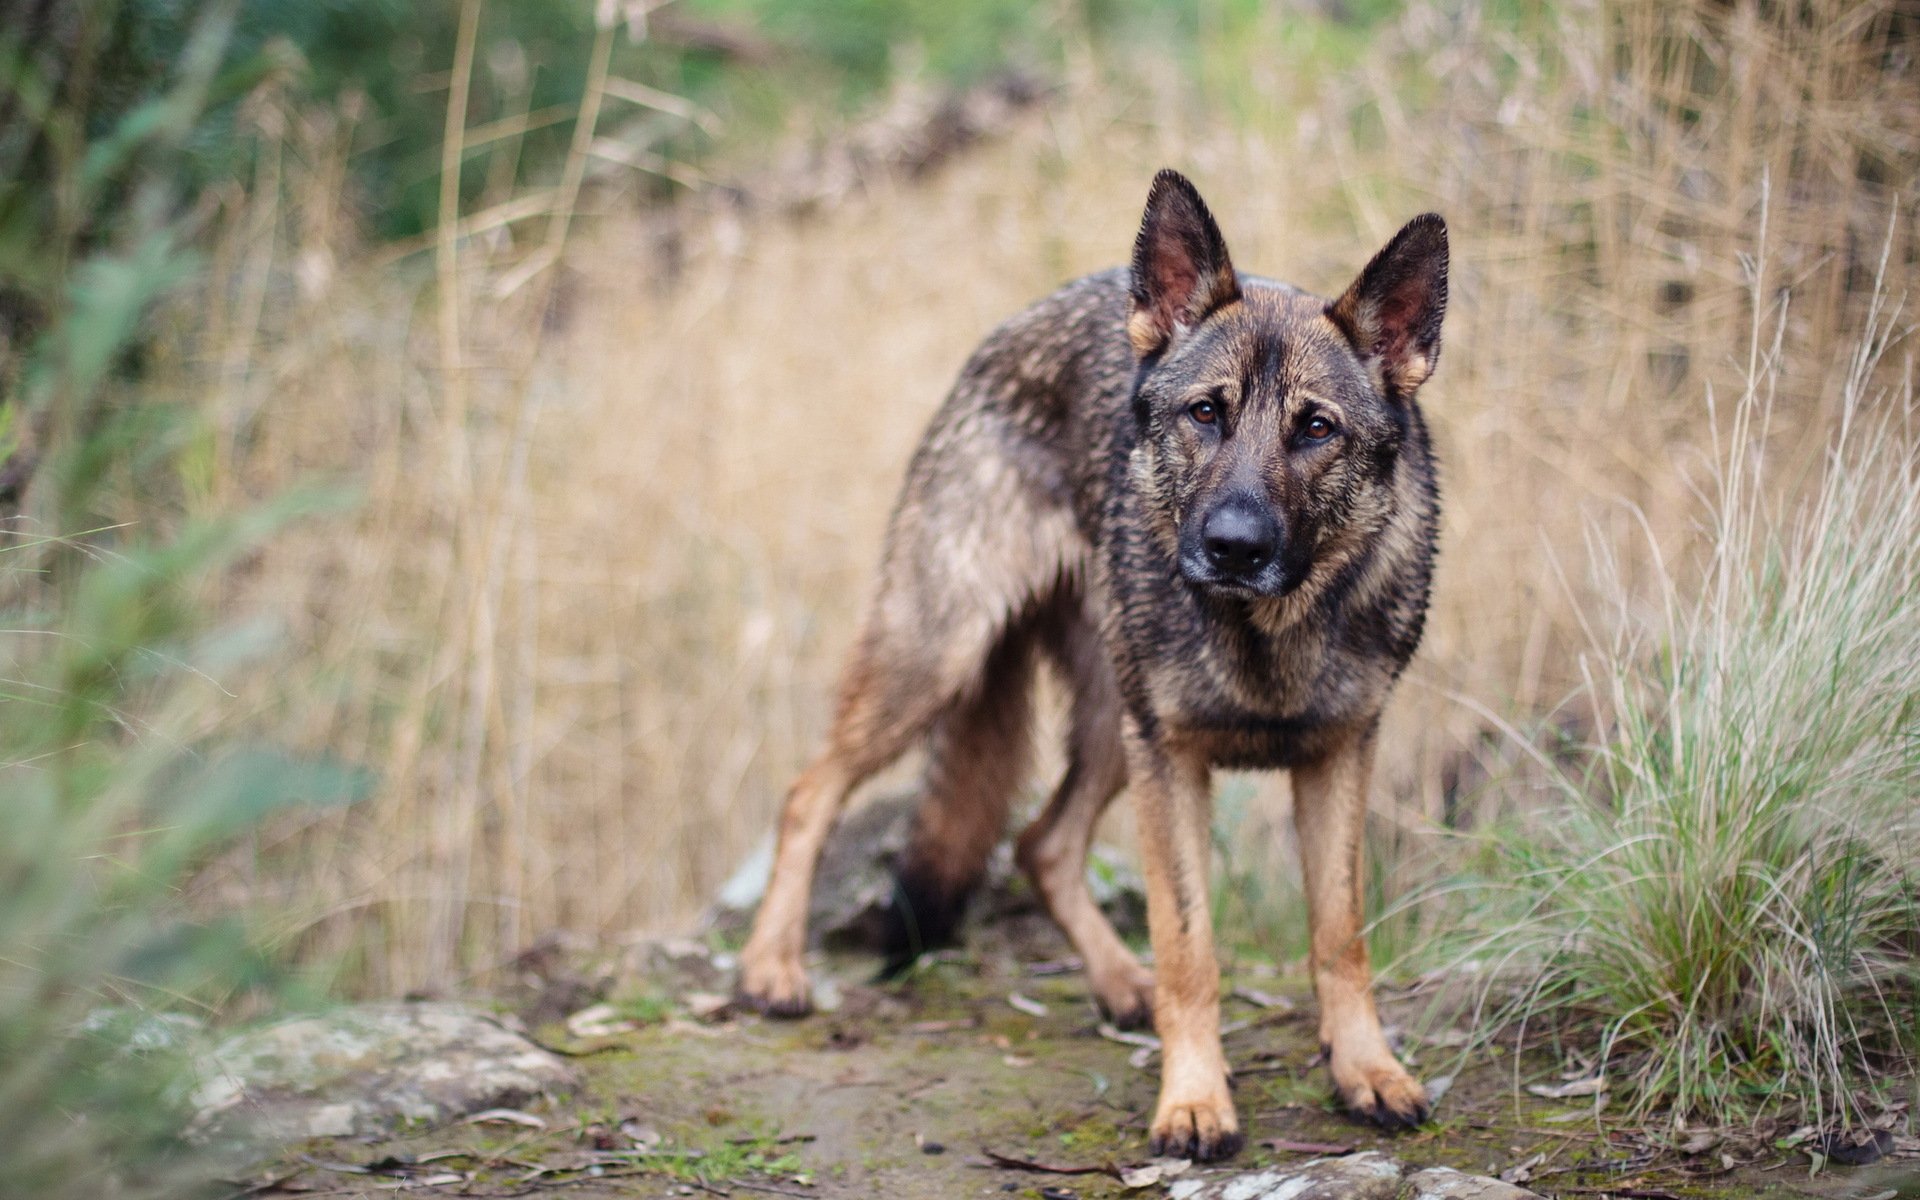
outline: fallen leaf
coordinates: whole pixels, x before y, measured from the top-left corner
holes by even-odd
[[[729,1014],[733,1006],[733,999],[729,995],[696,991],[685,994],[683,1001],[690,1015],[697,1020],[711,1020]]]
[[[1503,1182],[1514,1184],[1526,1183],[1533,1178],[1533,1169],[1543,1163],[1547,1157],[1544,1153],[1539,1153],[1501,1172],[1497,1177]]]
[[[1124,1044],[1157,1050],[1161,1048],[1161,1042],[1159,1038],[1150,1034],[1122,1031],[1110,1023],[1101,1023],[1096,1030],[1102,1038]]]
[[[638,1025],[633,1021],[623,1018],[613,1004],[599,1003],[574,1013],[567,1018],[565,1024],[570,1035],[581,1040],[623,1035],[638,1030]]]
[[[1290,998],[1246,986],[1238,986],[1231,991],[1232,996],[1264,1009],[1276,1009],[1282,1011],[1293,1011],[1294,1005]]]
[[[1046,1017],[1049,1011],[1046,1005],[1016,991],[1008,994],[1007,999],[1009,1005],[1019,1011],[1035,1017]]]
[[[1455,1081],[1455,1077],[1449,1074],[1435,1077],[1427,1081],[1428,1102],[1430,1106],[1437,1106],[1445,1095],[1449,1092]]]
[[[643,1149],[651,1149],[658,1146],[663,1140],[660,1131],[629,1118],[620,1123],[619,1132],[626,1137],[637,1147]]]
[[[1705,1153],[1719,1144],[1722,1139],[1718,1132],[1710,1130],[1695,1131],[1683,1141],[1675,1145],[1674,1149],[1683,1154],[1694,1155]]]
[[[1184,1173],[1192,1166],[1191,1160],[1183,1158],[1160,1158],[1138,1166],[1120,1168],[1118,1176],[1120,1182],[1129,1189],[1138,1189],[1153,1186]]]
[[[536,1115],[520,1110],[508,1108],[494,1108],[473,1114],[465,1119],[468,1124],[498,1123],[503,1124],[512,1124],[535,1129],[543,1129],[547,1127],[546,1120]]]
[[[1556,1084],[1528,1084],[1526,1090],[1533,1095],[1550,1099],[1565,1099],[1595,1096],[1607,1091],[1609,1084],[1603,1075]]]
[[[1145,1069],[1162,1047],[1159,1038],[1147,1034],[1122,1031],[1110,1023],[1102,1023],[1096,1028],[1099,1035],[1105,1039],[1137,1047],[1129,1057],[1129,1064],[1136,1069]]]
[[[1012,1068],[1024,1068],[1032,1065],[1035,1060],[1032,1056],[1027,1056],[1011,1054],[1003,1055],[1003,1064]]]

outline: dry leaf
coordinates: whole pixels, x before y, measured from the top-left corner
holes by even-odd
[[[1536,1154],[1520,1163],[1501,1172],[1498,1177],[1503,1182],[1514,1184],[1526,1183],[1533,1178],[1533,1169],[1543,1163],[1546,1157],[1544,1153]]]
[[[498,1123],[512,1124],[535,1129],[543,1129],[547,1127],[546,1120],[536,1115],[520,1110],[508,1108],[495,1108],[476,1113],[466,1118],[467,1124]]]
[[[1016,991],[1009,993],[1007,1000],[1009,1005],[1019,1011],[1035,1017],[1046,1017],[1049,1011],[1046,1005]]]
[[[1595,1096],[1605,1092],[1609,1086],[1603,1075],[1556,1084],[1529,1084],[1526,1090],[1536,1096],[1552,1099],[1568,1099]]]
[[[623,1017],[612,1004],[598,1003],[573,1014],[566,1019],[566,1028],[573,1037],[584,1040],[622,1035],[636,1031],[639,1025]]]
[[[1136,1167],[1124,1167],[1119,1170],[1119,1181],[1128,1189],[1138,1189],[1153,1186],[1184,1173],[1192,1166],[1191,1160],[1183,1158],[1160,1158]]]

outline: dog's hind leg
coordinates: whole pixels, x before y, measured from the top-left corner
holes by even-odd
[[[1083,960],[1094,997],[1104,1013],[1122,1028],[1145,1027],[1152,1019],[1153,976],[1129,950],[1091,896],[1085,873],[1089,849],[1098,821],[1127,780],[1121,736],[1121,706],[1106,648],[1077,601],[1046,640],[1072,691],[1067,770],[1044,811],[1020,836],[1015,857],[1045,905]]]
[[[1023,471],[1018,431],[987,413],[935,425],[915,462],[890,529],[876,597],[845,673],[826,749],[797,780],[783,809],[772,877],[741,958],[740,994],[750,1004],[772,1014],[797,1016],[809,1007],[803,958],[809,893],[821,848],[850,792],[926,734],[935,733],[934,803],[923,818],[921,844],[953,864],[947,881],[963,880],[986,850],[955,851],[942,840],[953,833],[965,847],[990,847],[1001,826],[1024,741],[1028,647],[1017,629],[1059,586],[1064,573],[1086,552],[1070,513]]]
[[[1030,767],[1033,648],[1028,623],[1009,628],[989,655],[977,685],[942,713],[931,730],[924,790],[908,846],[898,866],[894,896],[886,917],[883,976],[899,974],[924,951],[952,944],[967,904],[1003,831],[1011,799]]]
[[[740,997],[770,1016],[800,1016],[810,1010],[810,997],[804,965],[807,914],[814,872],[825,841],[852,790],[899,755],[940,720],[956,689],[939,687],[918,669],[928,664],[902,660],[891,653],[899,639],[876,612],[843,675],[836,715],[824,750],[800,775],[783,802],[772,874],[741,955]]]

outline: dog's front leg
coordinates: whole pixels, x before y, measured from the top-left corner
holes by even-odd
[[[1427,1094],[1393,1055],[1383,1033],[1372,994],[1370,966],[1363,925],[1362,883],[1364,876],[1363,829],[1373,754],[1372,730],[1355,735],[1326,759],[1293,769],[1294,814],[1307,893],[1311,934],[1310,960],[1320,1012],[1320,1041],[1337,1092],[1349,1110],[1388,1128],[1419,1125],[1429,1114]]]
[[[1155,958],[1154,1023],[1163,1044],[1161,1091],[1150,1131],[1150,1151],[1156,1155],[1178,1155],[1205,1161],[1231,1157],[1244,1143],[1230,1094],[1228,1072],[1219,1033],[1219,971],[1213,947],[1209,895],[1210,821],[1209,773],[1205,760],[1150,742],[1129,722],[1127,754],[1147,891],[1150,932]]]

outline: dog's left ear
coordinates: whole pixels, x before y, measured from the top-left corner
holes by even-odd
[[[1327,315],[1344,333],[1383,391],[1390,396],[1410,397],[1436,367],[1448,288],[1449,252],[1445,222],[1437,214],[1429,213],[1414,218],[1376,255],[1342,297],[1327,308]]]

